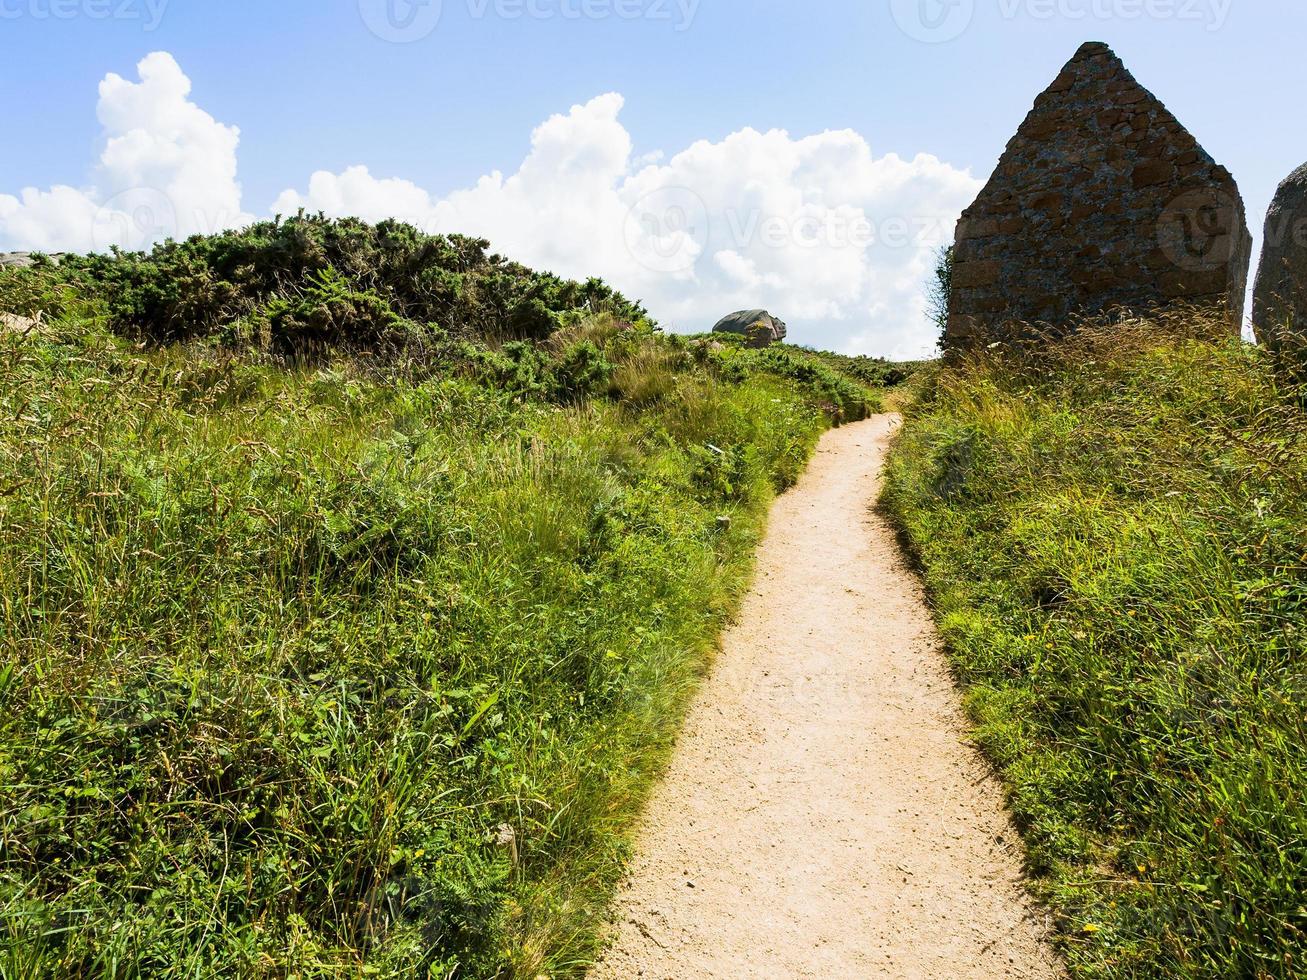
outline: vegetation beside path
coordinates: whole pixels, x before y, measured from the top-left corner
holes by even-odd
[[[1304,399],[1263,351],[1219,338],[1220,331],[1190,317],[1088,329],[1037,354],[997,349],[925,373],[892,457],[885,499],[918,556],[985,749],[1007,782],[1041,892],[1058,916],[1064,950],[1074,974],[1086,977],[1280,977],[1307,974],[1307,612],[1307,416]]]
[[[769,499],[796,478],[823,428],[874,410],[878,396],[855,373],[791,347],[760,351],[659,335],[638,308],[599,283],[571,284],[486,256],[483,242],[425,237],[406,227],[304,219],[163,247],[154,254],[78,260],[0,275],[0,308],[43,318],[31,332],[0,332],[0,977],[523,977],[579,975],[595,952],[595,931],[626,853],[628,831],[722,624],[742,590]]]

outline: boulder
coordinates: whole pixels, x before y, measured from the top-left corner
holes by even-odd
[[[36,261],[32,252],[11,252],[7,253],[0,253],[0,269],[9,268],[25,268],[33,266]],[[66,253],[45,253],[45,258],[49,259],[52,263],[58,265]]]
[[[40,316],[34,319],[7,312],[0,311],[0,332],[28,335],[40,328]],[[11,253],[0,253],[0,272],[10,269],[18,269],[31,267],[36,263],[29,252],[13,252]]]
[[[1106,44],[1091,42],[1081,47],[1026,117],[976,201],[963,214],[957,226],[945,349],[964,347],[1010,336],[1012,324],[1038,324],[1044,333],[1064,330],[1077,314],[1096,315],[1122,309],[1143,313],[1176,303],[1212,308],[1227,321],[1232,337],[1240,330],[1251,245],[1242,199],[1230,173],[1216,162],[1153,94],[1141,86]]]
[[[40,325],[39,319],[33,319],[9,313],[0,313],[0,332],[9,332],[27,335],[37,330]]]
[[[1266,219],[1263,249],[1254,293],[1253,323],[1259,341],[1277,351],[1291,344],[1295,349],[1307,347],[1307,164],[1303,164],[1279,186]]]
[[[736,312],[725,317],[714,326],[713,333],[726,333],[745,337],[749,347],[761,348],[784,340],[787,334],[787,328],[784,322],[761,309]]]

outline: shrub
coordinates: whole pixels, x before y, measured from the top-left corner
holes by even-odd
[[[553,370],[553,385],[556,397],[565,402],[581,401],[606,391],[613,373],[613,366],[593,343],[588,340],[580,340],[565,349]]]
[[[926,287],[927,313],[936,326],[942,343],[948,325],[949,307],[952,290],[952,280],[954,261],[954,245],[939,248],[936,254],[936,263]]]
[[[196,338],[248,339],[266,331],[269,344],[283,350],[328,345],[356,348],[401,341],[410,324],[435,325],[451,335],[502,340],[544,338],[556,329],[562,314],[606,309],[633,323],[646,317],[645,311],[595,278],[580,284],[533,270],[488,253],[487,241],[459,236],[427,235],[394,220],[372,225],[353,219],[334,220],[302,214],[233,231],[159,245],[149,254],[115,252],[109,255],[66,256],[58,267],[46,267],[44,274],[60,284],[74,285],[102,306],[116,332],[157,343]],[[31,280],[33,273],[0,271],[0,296],[15,288],[4,283]]]

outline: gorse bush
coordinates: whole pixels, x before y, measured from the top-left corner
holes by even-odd
[[[1285,385],[1264,352],[1229,341],[1211,343],[1221,326],[1180,316],[1094,328],[1042,349],[972,355],[932,374],[893,454],[886,499],[917,551],[986,748],[1006,778],[1044,895],[1060,917],[1063,947],[1077,976],[1281,977],[1307,974],[1307,672],[1307,421],[1298,392]]]
[[[769,497],[795,479],[823,427],[868,412],[876,394],[796,356],[723,349],[658,335],[604,286],[567,284],[485,257],[482,243],[306,218],[116,258],[71,259],[50,278],[55,290],[80,289],[97,318],[54,320],[38,335],[0,334],[0,977],[525,977],[579,975],[595,952],[597,924],[621,867],[631,822],[744,579]],[[392,332],[435,321],[441,336],[399,358],[374,356]],[[336,349],[328,358],[269,358],[264,350]]]
[[[557,329],[566,313],[606,310],[631,323],[645,319],[645,311],[596,279],[581,284],[532,270],[487,252],[487,241],[455,235],[428,235],[395,220],[372,225],[353,219],[334,220],[304,214],[255,224],[246,229],[162,244],[148,254],[70,255],[44,272],[99,303],[117,333],[154,342],[205,337],[241,346],[256,342],[281,353],[306,353],[334,347],[396,346],[434,330],[451,336],[507,339],[543,339]],[[0,297],[4,297],[4,282],[33,278],[0,272]]]

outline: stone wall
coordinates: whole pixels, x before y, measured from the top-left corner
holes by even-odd
[[[1212,159],[1158,99],[1137,83],[1116,55],[1103,43],[1083,45],[1035,104],[976,201],[964,213],[957,226],[946,347],[965,346],[1006,334],[1005,325],[1015,321],[1063,328],[1071,315],[1102,313],[1120,307],[1140,312],[1179,302],[1211,306],[1228,315],[1231,331],[1239,331],[1252,244],[1241,198],[1231,174]]]
[[[1284,348],[1307,349],[1307,163],[1281,182],[1267,216],[1263,241],[1263,250],[1255,289],[1253,321],[1258,340],[1278,351]]]

